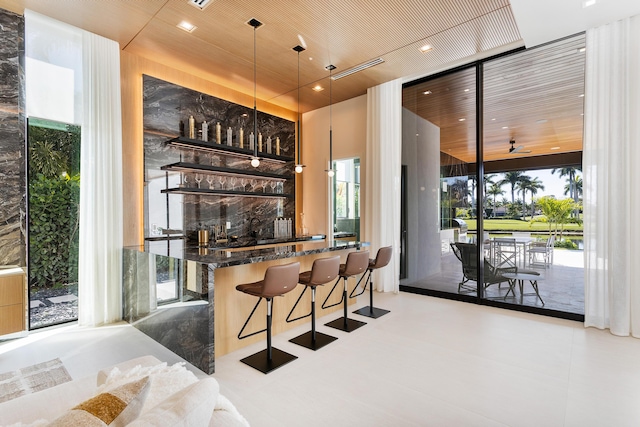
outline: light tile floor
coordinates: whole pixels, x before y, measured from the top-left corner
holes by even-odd
[[[316,352],[295,345],[286,341],[309,328],[302,326],[274,337],[274,346],[300,357],[267,376],[239,362],[241,358],[263,348],[265,344],[256,344],[217,359],[217,372],[213,376],[219,381],[222,392],[254,426],[581,426],[640,426],[640,339],[613,336],[609,332],[584,327],[581,323],[416,295],[375,294],[375,305],[392,311],[377,320],[349,314],[369,324],[349,334],[325,327],[324,323],[339,316],[335,314],[319,319],[319,330],[339,337],[337,341]],[[180,359],[130,326],[124,324],[93,329],[67,327],[33,334],[29,337],[0,344],[0,372],[60,356],[73,377],[88,375],[110,364],[147,353],[173,364]]]

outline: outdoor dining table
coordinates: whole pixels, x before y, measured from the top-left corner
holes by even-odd
[[[513,237],[507,236],[502,238],[493,238],[489,239],[490,251],[490,258],[492,262],[497,264],[495,257],[496,255],[496,246],[497,244],[496,239],[511,239],[515,240],[516,248],[521,247],[521,250],[517,251],[518,264],[522,266],[526,266],[529,244],[537,240],[532,237]],[[520,253],[523,257],[519,257]]]

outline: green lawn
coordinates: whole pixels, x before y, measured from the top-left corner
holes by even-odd
[[[520,231],[543,232],[549,232],[549,224],[542,222],[533,222],[509,219],[484,219],[484,229],[487,231]],[[575,224],[564,224],[564,231],[579,232],[583,232],[583,225]],[[470,231],[475,231],[477,228],[477,221],[474,219],[463,219],[467,224]]]

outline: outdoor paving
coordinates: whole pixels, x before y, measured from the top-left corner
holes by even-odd
[[[522,305],[562,311],[575,314],[584,314],[584,284],[583,251],[579,250],[571,250],[555,249],[553,263],[549,268],[537,267],[533,269],[541,273],[538,283],[539,292],[544,304],[533,294],[533,290],[528,281],[525,284],[524,289],[525,295],[522,299]],[[419,282],[415,282],[407,285],[412,287],[454,293],[458,293],[458,284],[462,279],[462,270],[461,263],[451,251],[442,255],[442,268],[440,273],[429,277]],[[509,286],[505,283],[500,286],[492,284],[485,292],[485,298],[499,300],[513,304],[520,305],[520,294],[518,289],[514,298],[511,294],[505,299]],[[463,292],[467,295],[475,295],[475,292]]]

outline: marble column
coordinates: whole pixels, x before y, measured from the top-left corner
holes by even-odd
[[[0,8],[0,185],[2,197],[0,199],[0,265],[13,265],[26,266],[26,241],[25,237],[26,203],[25,132],[24,101],[25,97],[24,72],[24,18]]]

